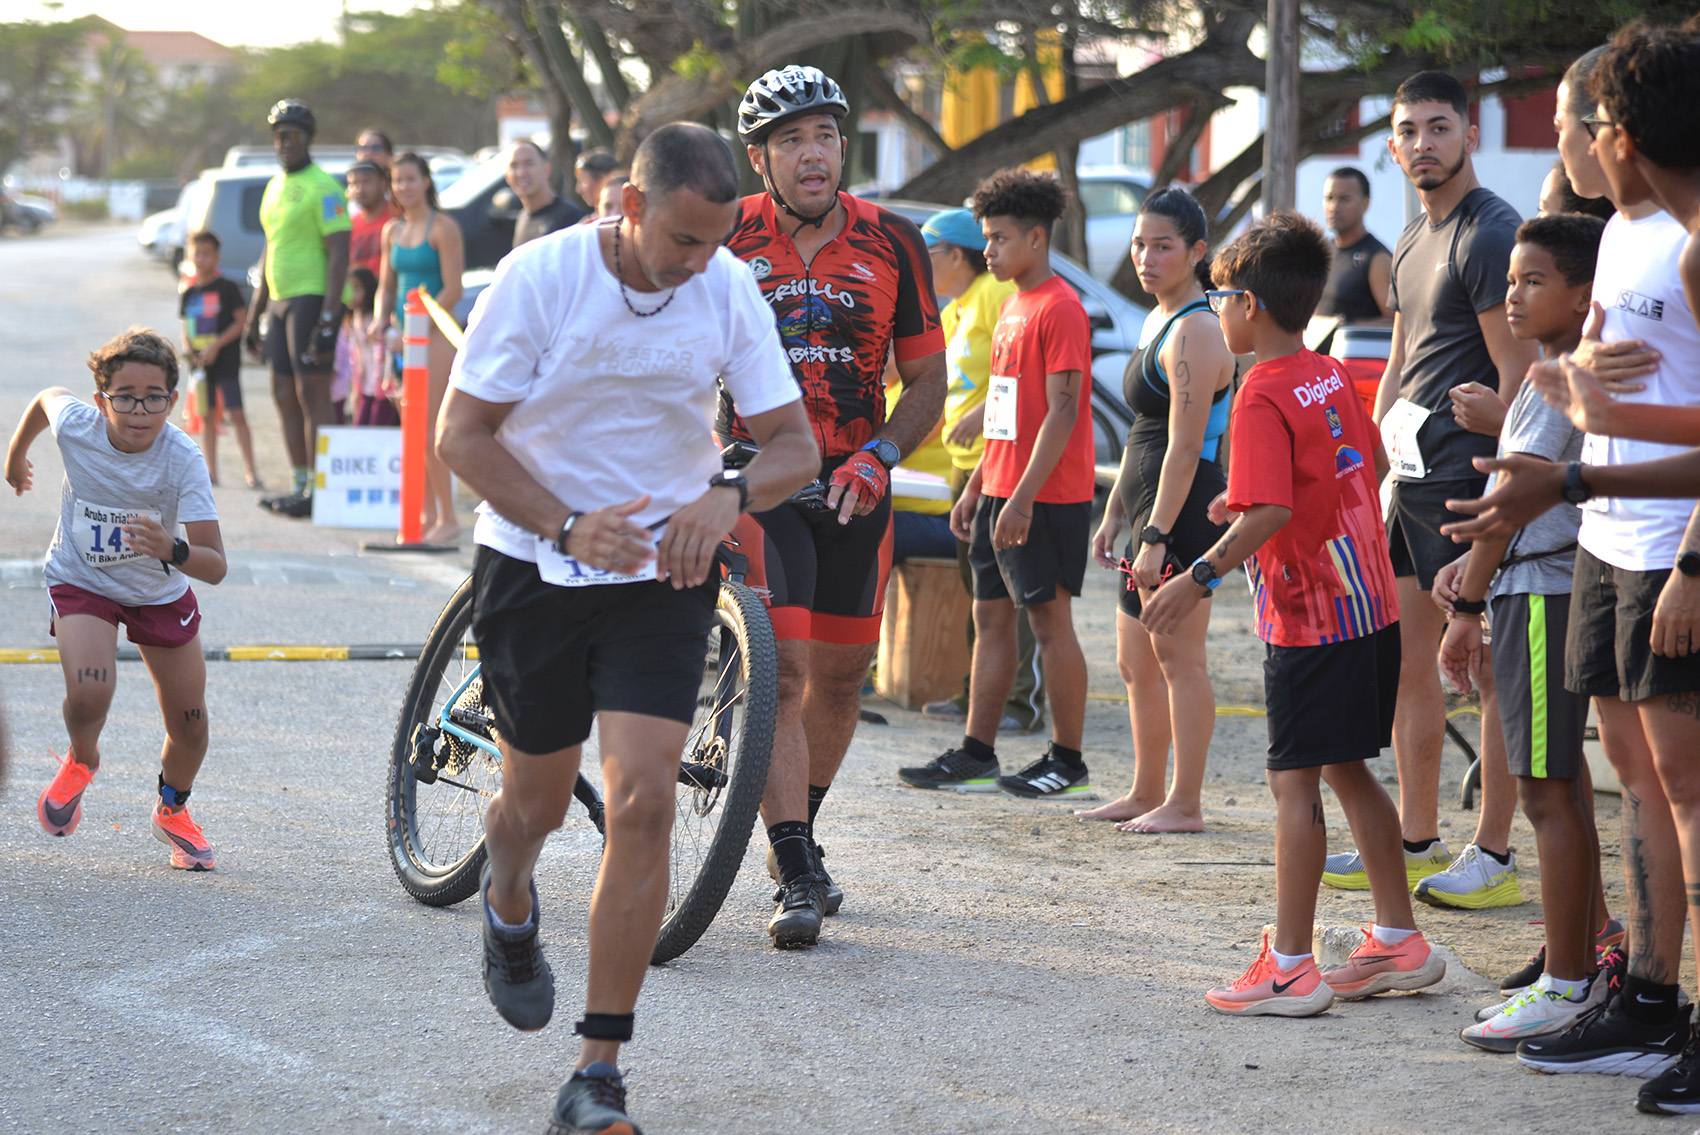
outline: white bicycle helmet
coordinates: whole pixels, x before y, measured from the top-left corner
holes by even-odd
[[[784,120],[801,114],[828,113],[841,120],[849,114],[848,102],[838,84],[818,68],[793,64],[778,70],[770,70],[750,84],[740,104],[738,115],[738,134],[745,143],[759,143]]]

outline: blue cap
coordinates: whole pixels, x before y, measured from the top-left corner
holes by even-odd
[[[969,209],[956,208],[939,212],[927,220],[921,230],[926,243],[930,248],[943,242],[980,252],[984,251],[987,242],[980,226]]]

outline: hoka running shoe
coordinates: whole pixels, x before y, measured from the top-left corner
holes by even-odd
[[[61,764],[54,778],[38,797],[38,819],[44,830],[55,836],[64,836],[74,833],[80,821],[82,796],[95,774],[95,770],[76,761],[68,751],[64,758],[52,753]]]
[[[1360,999],[1384,992],[1416,990],[1439,982],[1445,974],[1445,961],[1433,952],[1420,932],[1411,934],[1395,946],[1383,945],[1366,927],[1363,941],[1343,964],[1323,972],[1322,977],[1337,997],[1350,1000]]]
[[[1517,882],[1515,853],[1509,853],[1509,863],[1501,865],[1472,842],[1444,870],[1427,876],[1418,883],[1414,892],[1416,898],[1431,905],[1467,909],[1519,905],[1525,902]]]
[[[1700,1112],[1700,1035],[1691,1028],[1688,1038],[1676,1063],[1642,1086],[1638,1093],[1636,1107],[1642,1112],[1654,1114],[1687,1114]]]
[[[1310,1016],[1325,1012],[1334,1002],[1334,993],[1322,979],[1311,957],[1292,970],[1281,970],[1274,958],[1266,931],[1259,954],[1245,973],[1230,986],[1206,991],[1205,998],[1210,1008],[1228,1015],[1271,1015],[1293,1017]]]
[[[1338,853],[1326,857],[1322,882],[1330,887],[1346,890],[1369,890],[1369,882],[1360,854],[1355,850],[1348,853]],[[1452,860],[1443,842],[1437,840],[1426,854],[1405,853],[1409,889],[1414,890],[1424,878],[1449,866]]]
[[[152,829],[154,837],[171,848],[171,865],[175,868],[191,870],[212,870],[215,865],[214,854],[200,827],[190,816],[186,804],[170,812],[160,800],[154,807],[152,818]]]
[[[1657,1075],[1676,1063],[1690,1034],[1689,1013],[1683,1010],[1662,1024],[1652,1025],[1640,1023],[1621,1011],[1621,991],[1600,1012],[1583,1016],[1570,1029],[1560,1034],[1523,1040],[1516,1049],[1519,1061],[1530,1068],[1547,1073],[1597,1073],[1648,1077]]]

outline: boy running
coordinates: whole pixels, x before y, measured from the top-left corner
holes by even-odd
[[[155,682],[167,734],[152,826],[155,837],[171,847],[171,864],[182,869],[211,870],[215,854],[185,806],[208,744],[204,662],[199,637],[200,612],[188,575],[215,585],[225,576],[226,563],[205,463],[193,442],[166,418],[177,401],[178,363],[169,341],[151,330],[132,328],[94,352],[88,360],[96,382],[94,407],[59,386],[46,389],[34,398],[14,433],[6,458],[6,481],[20,495],[34,485],[28,447],[43,430],[52,428],[65,468],[59,523],[45,563],[52,612],[50,629],[57,639],[67,692],[63,708],[70,744],[57,775],[38,798],[38,819],[50,835],[70,835],[80,822],[82,796],[101,764],[98,743],[116,685],[117,626],[123,622]],[[181,521],[188,540],[176,535]]]
[[[1083,586],[1094,484],[1092,427],[1089,412],[1090,347],[1088,318],[1075,292],[1049,267],[1050,234],[1065,205],[1064,189],[1049,176],[1022,170],[1002,170],[981,183],[972,202],[986,238],[985,263],[998,280],[1015,280],[1019,291],[1005,302],[992,340],[991,375],[984,416],[985,452],[951,512],[951,532],[970,545],[969,559],[975,575],[975,642],[967,726],[962,744],[923,766],[899,769],[899,778],[913,787],[1006,792],[1025,798],[1078,798],[1092,792],[1081,750],[1086,681],[1085,660],[1073,628],[1070,602]],[[1038,645],[1052,707],[1052,742],[1040,759],[1012,776],[1000,776],[994,745],[1003,709],[1015,678],[1018,610],[1025,610]]]
[[[244,412],[240,382],[240,340],[247,323],[247,311],[239,286],[220,273],[220,240],[213,232],[199,231],[190,236],[195,276],[180,298],[180,315],[184,321],[183,356],[192,366],[203,369],[207,379],[201,445],[212,484],[217,484],[217,408],[221,404],[229,416],[240,449],[246,484],[251,488],[261,487],[254,463],[252,440]]]
[[[1544,974],[1460,1032],[1464,1042],[1491,1052],[1512,1052],[1523,1038],[1563,1032],[1584,1013],[1605,1001],[1607,982],[1596,981],[1595,931],[1606,922],[1591,785],[1581,745],[1588,699],[1564,689],[1564,656],[1580,509],[1561,503],[1510,538],[1486,538],[1437,577],[1434,599],[1451,618],[1440,651],[1440,664],[1456,687],[1468,693],[1471,664],[1479,661],[1483,638],[1481,620],[1490,603],[1496,642],[1491,664],[1501,695],[1498,703],[1511,773],[1517,777],[1524,810],[1533,825],[1540,856],[1546,941]],[[1547,361],[1575,350],[1588,314],[1603,222],[1593,217],[1566,215],[1533,219],[1519,228],[1511,255],[1506,310],[1513,336],[1538,342]],[[1509,409],[1499,449],[1561,463],[1579,459],[1584,435],[1561,412],[1545,404],[1535,383],[1524,383]]]
[[[1321,229],[1297,214],[1279,212],[1223,249],[1213,263],[1213,279],[1223,290],[1207,292],[1230,352],[1256,354],[1234,408],[1230,434],[1233,456],[1227,492],[1211,506],[1216,524],[1240,514],[1212,551],[1162,585],[1141,617],[1152,635],[1171,633],[1221,581],[1221,574],[1249,563],[1259,637],[1264,639],[1270,786],[1276,802],[1276,932],[1241,978],[1205,995],[1210,1007],[1226,1014],[1308,1016],[1325,1011],[1337,996],[1353,1000],[1389,990],[1413,990],[1439,982],[1446,968],[1414,925],[1396,807],[1365,762],[1390,743],[1400,661],[1399,603],[1379,509],[1377,474],[1387,467],[1380,441],[1343,365],[1305,349],[1301,336],[1328,278],[1332,253]],[[1327,844],[1319,786],[1324,776],[1341,804],[1363,860],[1375,909],[1375,920],[1346,964],[1321,974],[1311,952],[1312,930]]]

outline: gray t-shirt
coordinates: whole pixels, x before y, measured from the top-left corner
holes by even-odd
[[[1516,594],[1558,595],[1571,593],[1577,536],[1581,523],[1581,509],[1561,502],[1520,530],[1512,540],[1488,594],[1492,597]],[[1524,382],[1508,411],[1499,446],[1499,454],[1524,453],[1563,463],[1579,460],[1584,436],[1565,415],[1545,403],[1533,382]],[[1488,481],[1490,490],[1498,475]]]
[[[177,534],[179,524],[218,519],[205,462],[197,446],[177,426],[167,423],[150,448],[138,453],[123,453],[111,444],[104,415],[88,404],[67,395],[51,399],[45,408],[62,457],[65,472],[59,522],[44,565],[48,585],[69,584],[103,596],[127,607],[172,603],[188,589],[187,578],[176,570],[167,571],[159,560],[129,550],[119,527],[130,514],[145,513],[155,517],[168,534]]]
[[[1487,189],[1478,187],[1467,194],[1450,216],[1433,226],[1421,212],[1401,234],[1394,253],[1390,305],[1400,318],[1405,353],[1398,396],[1432,413],[1422,426],[1417,440],[1430,482],[1478,480],[1481,474],[1470,464],[1473,457],[1493,454],[1494,438],[1466,431],[1454,421],[1448,389],[1473,380],[1497,391],[1500,378],[1481,332],[1478,315],[1505,302],[1509,256],[1521,218],[1510,206]]]

